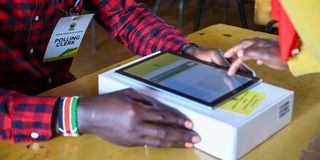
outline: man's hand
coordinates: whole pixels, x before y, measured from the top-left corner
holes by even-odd
[[[235,56],[237,56],[237,58],[231,65],[229,69],[228,74],[231,75],[235,74],[241,65],[244,61],[252,59],[256,61],[258,65],[264,64],[271,68],[279,70],[288,70],[288,66],[286,62],[282,61],[280,57],[280,52],[278,43],[276,40],[272,40],[256,38],[254,39],[248,40],[244,40],[228,50],[225,54],[225,57],[228,58]]]
[[[218,65],[226,67],[230,67],[230,65],[231,59],[227,60],[220,49],[213,49],[198,47],[190,47],[183,53],[185,54],[196,58],[209,63],[213,63]],[[253,74],[252,72],[242,65],[240,65],[240,71],[243,73],[251,75]]]
[[[198,47],[192,46],[194,47],[189,47],[189,48],[185,50],[184,54],[188,55],[207,62],[212,63],[223,66],[228,67],[229,65],[226,59],[221,55],[220,54],[216,49],[212,49],[206,48]]]
[[[179,112],[159,102],[152,98],[137,92],[131,88],[108,94],[95,97],[86,97],[80,99],[78,105],[78,125],[80,133],[91,133],[99,136],[106,140],[116,144],[128,146],[141,146],[146,145],[160,147],[184,147],[191,148],[196,143],[200,141],[199,135],[192,130],[193,126],[192,122],[185,116]]]

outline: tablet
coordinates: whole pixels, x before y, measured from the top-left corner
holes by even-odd
[[[160,53],[117,70],[115,72],[131,79],[141,82],[147,86],[159,90],[166,91],[187,99],[212,107],[223,101],[232,97],[253,85],[257,84],[261,80],[258,78],[238,73],[232,76],[227,75],[227,68],[220,66],[204,62],[194,58],[176,54],[168,53]]]

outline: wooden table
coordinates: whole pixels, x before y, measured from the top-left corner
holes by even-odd
[[[286,127],[244,156],[242,159],[277,160],[299,159],[301,153],[306,147],[310,138],[320,133],[320,93],[320,74],[309,75],[298,78],[292,77],[290,73],[286,72],[274,71],[264,66],[258,66],[253,62],[248,63],[265,82],[295,91],[294,114],[293,121]],[[167,149],[136,147],[123,147],[111,144],[93,135],[84,135],[78,138],[67,138],[60,136],[46,142],[29,144],[14,144],[8,141],[4,141],[0,142],[0,159],[17,159],[21,160],[52,159],[73,159],[82,160],[93,159],[124,160],[160,160],[158,159],[171,160],[211,160],[215,158],[204,153],[196,149]],[[233,45],[243,39],[257,37],[274,38],[274,35],[267,34],[230,26],[217,24],[191,34],[187,38],[202,46],[211,48],[218,47],[225,50]],[[43,93],[42,95],[72,95],[93,96],[98,94],[97,78],[98,74],[137,58],[135,57],[116,64],[72,82]]]

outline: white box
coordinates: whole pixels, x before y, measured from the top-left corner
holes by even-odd
[[[264,83],[261,83],[249,90],[262,92],[266,94],[266,96],[258,106],[250,115],[246,115],[238,113],[217,108],[212,110],[210,110],[197,106],[199,103],[190,103],[174,96],[157,91],[149,89],[139,83],[126,79],[113,72],[116,70],[127,65],[124,65],[99,75],[99,94],[108,93],[123,89],[130,87],[155,98],[163,103],[168,105],[180,111],[189,117],[194,122],[194,130],[201,135],[201,142],[195,145],[195,147],[218,158],[231,160],[238,159],[262,142],[268,138],[286,125],[291,121],[293,108],[293,92],[288,90],[284,89]],[[130,64],[148,57],[148,56],[132,62]]]

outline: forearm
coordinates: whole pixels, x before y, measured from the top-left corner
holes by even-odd
[[[93,12],[97,11],[95,18],[99,23],[103,26],[111,33],[113,37],[122,43],[134,53],[140,55],[146,55],[159,50],[164,51],[177,52],[183,45],[187,43],[192,43],[182,36],[181,32],[172,26],[169,25],[159,18],[155,16],[145,8],[143,4],[134,2],[134,0],[121,1],[117,0],[113,0],[106,5],[101,7],[101,0],[94,0],[96,1],[85,2],[84,6],[88,6],[86,8],[89,12]]]

